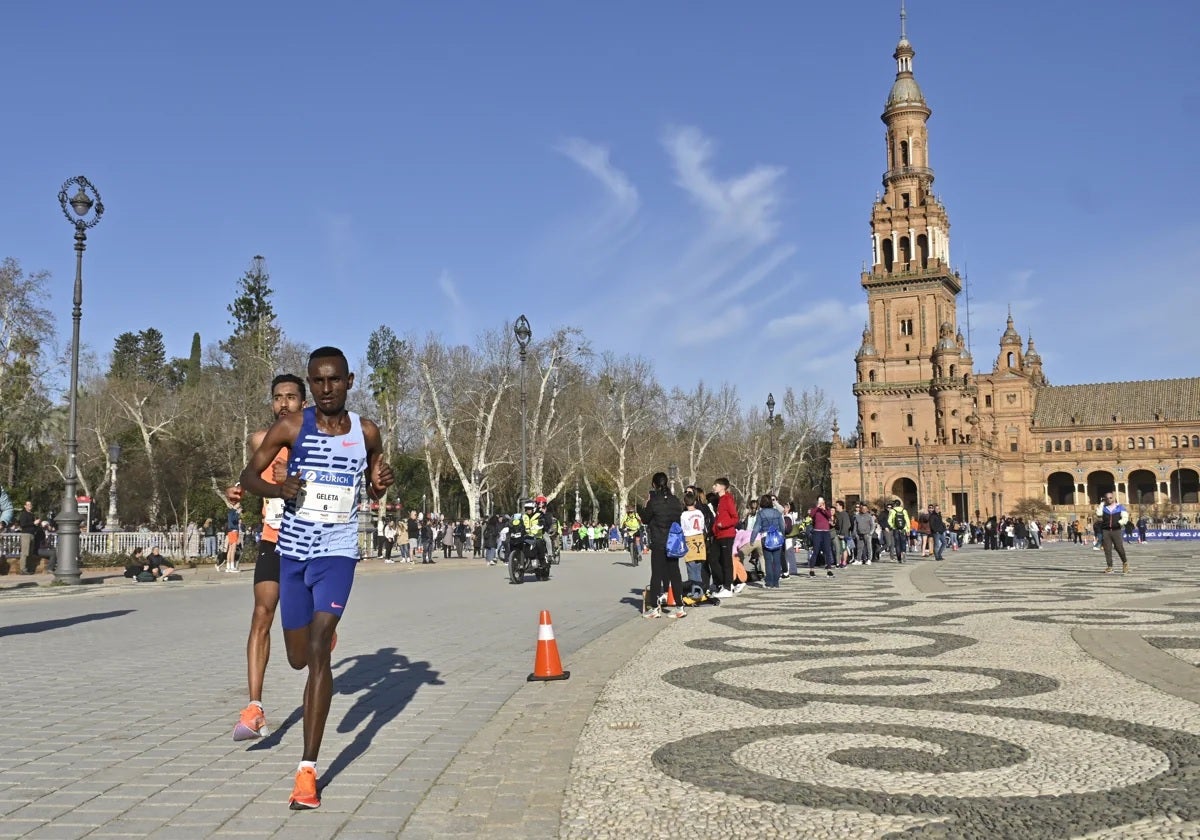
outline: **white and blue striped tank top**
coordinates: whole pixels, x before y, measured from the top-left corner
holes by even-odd
[[[323,556],[359,557],[358,526],[358,509],[367,463],[367,452],[360,416],[349,411],[350,429],[346,435],[330,436],[319,431],[316,424],[316,408],[308,407],[303,410],[301,428],[288,459],[288,475],[298,474],[305,483],[297,497],[287,501],[276,548],[281,557],[303,561]]]

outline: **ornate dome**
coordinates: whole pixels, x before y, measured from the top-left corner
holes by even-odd
[[[864,327],[862,335],[862,343],[858,352],[855,359],[877,356],[877,352],[873,344],[871,337],[869,325]]]
[[[1028,342],[1028,348],[1025,354],[1025,362],[1032,365],[1041,363],[1040,354],[1037,353],[1032,335],[1030,336]]]
[[[959,345],[954,336],[953,325],[948,321],[942,323],[939,329],[939,340],[936,349],[940,351],[958,351]]]
[[[1015,329],[1013,319],[1010,313],[1007,319],[1007,326],[1005,331],[1000,340],[1001,346],[1011,345],[1015,345],[1019,348],[1022,343],[1022,339]]]
[[[900,76],[893,84],[886,103],[888,108],[909,104],[924,106],[926,105],[921,89],[913,76]]]

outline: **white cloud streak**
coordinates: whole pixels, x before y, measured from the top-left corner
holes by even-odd
[[[437,281],[438,286],[448,301],[456,310],[460,310],[463,305],[460,294],[453,277],[448,270],[444,269],[439,275]]]
[[[780,181],[785,172],[783,167],[759,165],[740,176],[722,180],[713,173],[711,166],[714,144],[697,127],[672,127],[664,133],[663,144],[671,159],[675,174],[675,181],[704,212],[715,233],[734,239],[744,238],[756,244],[762,244],[774,238],[778,230],[778,222],[775,216],[780,196]]]
[[[571,160],[601,183],[609,194],[619,215],[628,219],[636,215],[640,206],[640,198],[637,189],[627,175],[612,163],[609,149],[605,146],[577,137],[571,137],[558,145],[557,150]]]

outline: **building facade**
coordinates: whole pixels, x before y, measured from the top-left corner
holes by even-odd
[[[1087,515],[1107,489],[1138,511],[1163,517],[1185,515],[1195,521],[1200,505],[1200,378],[1058,386],[1049,385],[1032,338],[1022,339],[1010,315],[990,372],[978,374],[958,322],[957,302],[963,283],[951,264],[949,213],[933,192],[934,172],[929,152],[928,125],[931,111],[913,73],[914,51],[902,24],[901,37],[893,56],[898,70],[883,112],[887,154],[882,193],[870,212],[872,265],[860,277],[868,301],[868,320],[856,358],[857,425],[845,440],[835,424],[830,458],[833,496],[849,500],[900,497],[910,512],[935,502],[958,517],[981,518],[1009,513],[1021,498],[1043,499],[1060,520]]]

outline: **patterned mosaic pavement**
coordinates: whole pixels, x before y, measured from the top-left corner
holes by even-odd
[[[1060,544],[1038,551],[985,552],[969,547],[946,560],[850,567],[833,579],[793,577],[779,590],[750,589],[717,607],[699,607],[658,634],[607,684],[582,732],[563,808],[562,837],[1117,838],[1200,836],[1200,545],[1131,546],[1132,575],[1104,575],[1101,553]]]

